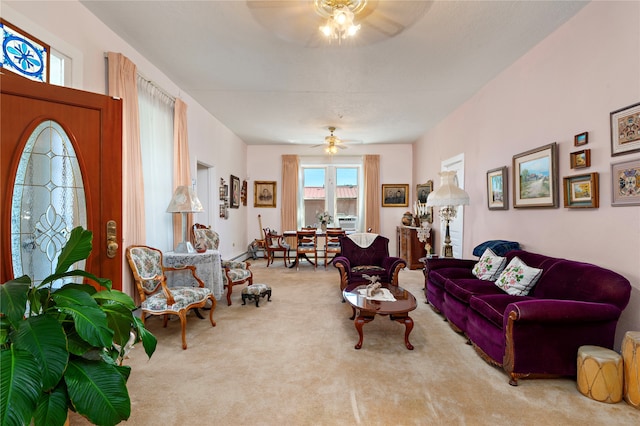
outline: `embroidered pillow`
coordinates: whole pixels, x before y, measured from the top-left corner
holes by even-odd
[[[511,295],[526,296],[542,274],[542,269],[534,268],[528,266],[516,256],[510,262],[495,282],[496,285],[506,292]]]
[[[474,266],[472,270],[473,275],[482,280],[495,281],[506,265],[506,258],[498,256],[489,248],[487,248],[479,260]]]

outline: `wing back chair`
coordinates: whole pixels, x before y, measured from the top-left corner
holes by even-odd
[[[340,287],[342,291],[348,286],[364,284],[369,282],[363,275],[379,276],[381,282],[398,285],[398,277],[399,271],[406,267],[406,261],[398,257],[389,256],[388,246],[389,239],[380,235],[369,233],[357,233],[341,237],[341,244],[342,250],[341,255],[334,258],[333,265],[340,271]]]
[[[143,324],[147,315],[164,315],[163,327],[167,327],[168,315],[177,315],[180,319],[182,335],[182,348],[187,350],[186,335],[186,316],[189,310],[195,309],[198,316],[202,318],[196,309],[205,307],[207,300],[211,300],[211,307],[209,317],[212,326],[217,325],[213,319],[213,312],[216,306],[216,300],[209,288],[205,287],[204,282],[196,275],[195,266],[186,266],[182,268],[163,267],[162,252],[154,248],[142,245],[136,245],[126,248],[126,257],[131,268],[141,301],[142,319]],[[166,272],[175,271],[182,271],[189,268],[199,287],[169,287],[166,283]]]
[[[232,305],[231,296],[234,285],[239,285],[244,283],[253,284],[253,274],[250,268],[250,262],[227,260],[222,260],[221,263],[223,271],[223,285],[227,290],[226,297],[228,305]],[[204,243],[207,249],[218,250],[219,244],[219,234],[211,229],[211,227],[197,223],[192,226],[192,235],[195,244]]]

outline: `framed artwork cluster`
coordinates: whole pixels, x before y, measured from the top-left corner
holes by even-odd
[[[219,209],[219,217],[224,219],[228,219],[228,204],[229,188],[224,179],[222,178],[220,179],[219,194],[219,198],[221,202]]]
[[[620,109],[610,113],[611,144],[611,157],[640,152],[640,102]],[[612,206],[631,206],[640,205],[640,159],[636,159],[612,164],[611,165],[612,193]]]
[[[599,207],[599,174],[596,172],[564,177],[563,182],[564,207],[569,208],[595,208]],[[591,167],[591,149],[583,149],[569,153],[570,169],[579,169]],[[574,136],[574,146],[582,146],[588,144],[588,132],[584,132]]]

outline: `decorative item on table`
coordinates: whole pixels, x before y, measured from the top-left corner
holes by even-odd
[[[316,216],[321,225],[321,229],[326,232],[327,224],[332,222],[334,218],[330,215],[328,211],[323,211],[325,212],[318,213]]]
[[[366,297],[372,297],[378,294],[383,294],[382,286],[379,281],[380,277],[376,275],[374,276],[370,276],[363,273],[363,277],[371,283],[367,285],[366,290]]]
[[[446,222],[446,229],[444,243],[442,251],[444,257],[453,257],[453,249],[451,242],[449,224],[451,220],[455,219],[457,212],[457,206],[469,204],[469,195],[462,189],[458,187],[457,178],[457,173],[454,171],[444,171],[439,173],[441,180],[441,186],[435,191],[430,193],[427,199],[427,206],[440,206],[440,217]]]
[[[414,203],[414,214],[416,221],[416,226],[421,226],[422,222],[426,222],[429,224],[433,222],[432,213],[432,207],[427,206],[426,201],[422,202],[419,200]]]
[[[183,253],[194,253],[195,250],[192,244],[188,241],[187,234],[187,213],[202,212],[204,209],[193,188],[185,185],[181,185],[176,188],[169,205],[166,211],[170,213],[181,213],[182,217],[182,242],[179,243],[174,252]]]
[[[431,257],[432,253],[431,251],[432,249],[430,242],[431,230],[431,225],[427,221],[423,221],[417,231],[417,236],[419,241],[425,243],[425,249],[427,257]]]
[[[401,220],[403,225],[406,226],[410,226],[412,225],[414,221],[414,217],[411,212],[408,211],[404,213]]]

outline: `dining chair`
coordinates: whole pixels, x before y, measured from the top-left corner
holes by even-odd
[[[317,228],[306,228],[296,232],[296,256],[297,260],[296,269],[298,270],[299,268],[301,257],[306,257],[310,261],[309,257],[310,253],[314,255],[314,260],[313,264],[315,270],[317,267]]]
[[[290,254],[291,247],[285,240],[284,236],[273,231],[269,228],[264,228],[265,244],[265,248],[267,256],[267,267],[274,262],[275,253],[282,252],[283,254],[285,268],[287,266],[287,262]]]
[[[211,291],[197,275],[195,266],[189,265],[182,268],[163,267],[162,253],[160,250],[144,245],[133,245],[126,249],[125,254],[132,271],[141,302],[140,308],[142,312],[141,319],[144,324],[146,315],[163,315],[163,326],[167,327],[168,315],[177,315],[180,319],[182,335],[182,348],[187,350],[186,333],[187,313],[194,308],[198,317],[203,318],[197,309],[205,307],[207,300],[212,301],[209,316],[212,326],[217,325],[213,319],[213,312],[216,306],[216,300]],[[177,271],[183,271],[189,269],[199,286],[171,287],[166,284],[166,272]]]
[[[330,253],[333,254],[333,257],[340,255],[342,250],[340,238],[346,235],[346,231],[341,228],[327,228],[325,235],[324,258],[324,266],[326,270]]]

